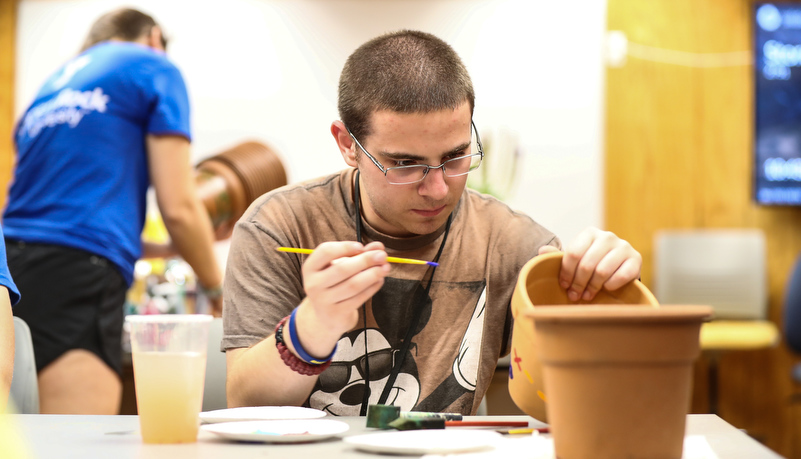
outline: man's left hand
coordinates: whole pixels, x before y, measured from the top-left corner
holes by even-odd
[[[602,288],[612,291],[617,289],[631,281],[639,278],[642,265],[642,256],[629,243],[610,232],[591,227],[585,230],[567,246],[563,257],[559,281],[561,286],[567,290],[568,297],[572,302],[580,299],[591,301]],[[554,246],[544,246],[539,249],[539,254],[559,251]]]

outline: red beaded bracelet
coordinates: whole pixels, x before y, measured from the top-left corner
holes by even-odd
[[[289,315],[279,321],[275,330],[275,337],[276,347],[284,363],[292,370],[302,375],[313,376],[318,375],[331,365],[331,359],[318,365],[307,363],[296,356],[286,347],[283,337],[283,327],[289,318]]]

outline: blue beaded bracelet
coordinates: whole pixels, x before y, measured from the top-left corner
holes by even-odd
[[[292,312],[289,319],[289,336],[296,353],[300,358],[302,360],[308,363],[316,365],[321,365],[330,361],[333,357],[337,349],[336,344],[330,355],[323,359],[318,359],[313,357],[305,351],[301,345],[296,329],[295,318],[298,308],[295,308]]]

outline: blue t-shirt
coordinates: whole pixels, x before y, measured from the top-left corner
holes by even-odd
[[[15,140],[18,153],[16,169],[3,218],[5,237],[31,242],[56,244],[85,250],[106,257],[116,265],[128,283],[132,283],[134,262],[141,256],[141,233],[145,220],[146,192],[150,184],[145,140],[147,134],[166,134],[190,137],[189,104],[186,88],[180,72],[161,52],[131,42],[105,42],[91,48],[67,63],[46,82],[15,128]]]

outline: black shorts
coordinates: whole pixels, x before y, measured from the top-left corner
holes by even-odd
[[[6,248],[10,273],[21,294],[21,301],[13,307],[14,314],[26,321],[31,330],[37,370],[40,371],[67,351],[74,349],[85,349],[95,354],[117,373],[121,375],[121,339],[127,284],[114,264],[105,258],[82,250],[56,245],[27,243],[6,238]]]

